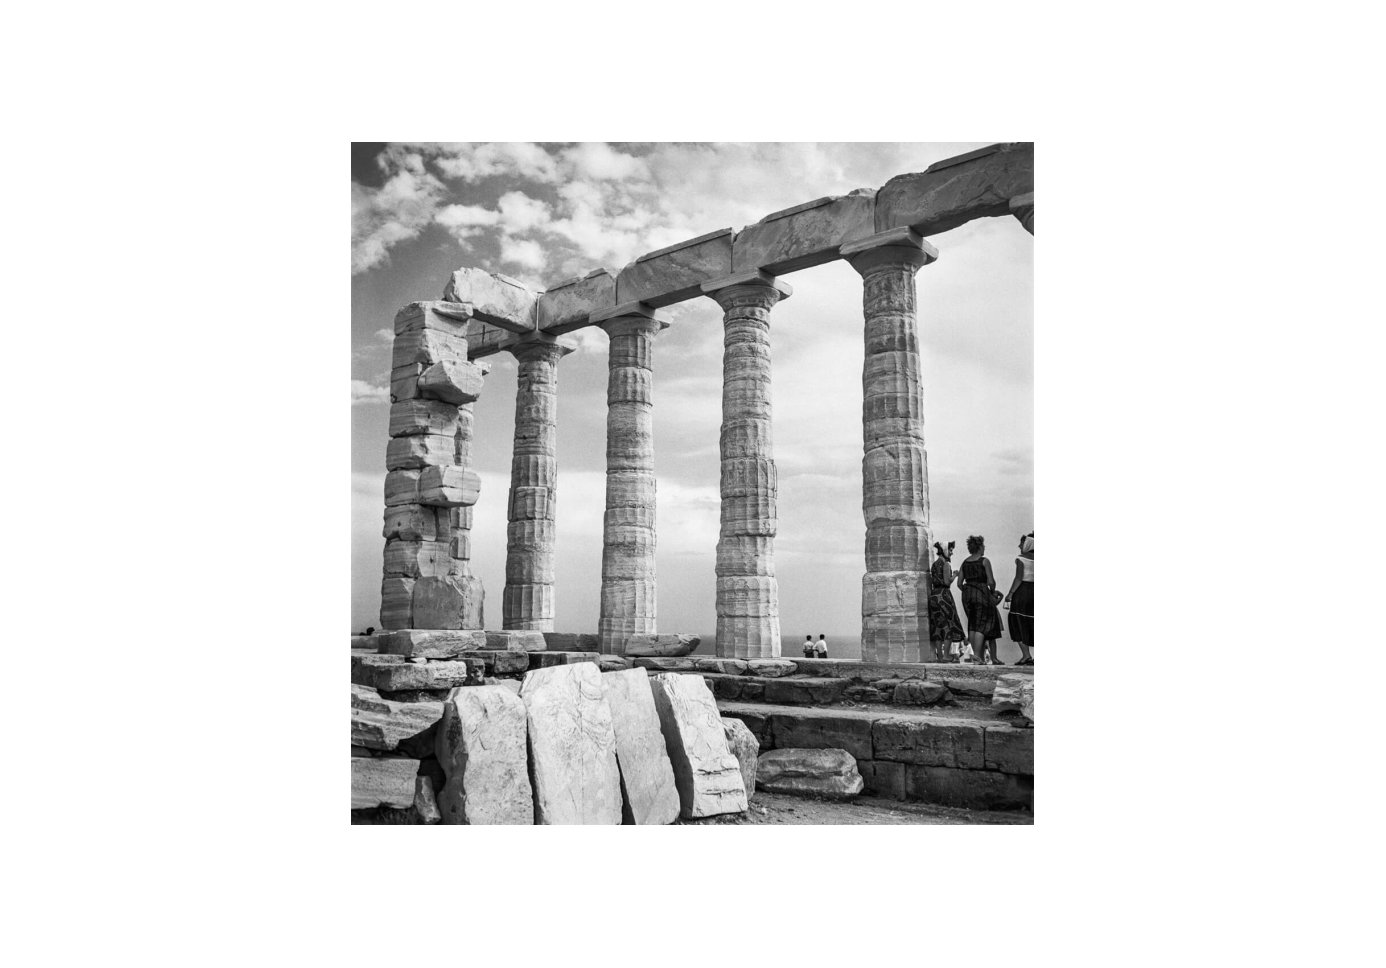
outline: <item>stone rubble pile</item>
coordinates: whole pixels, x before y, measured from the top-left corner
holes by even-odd
[[[369,823],[526,824],[660,824],[744,811],[754,784],[758,742],[740,722],[721,719],[714,698],[700,676],[650,675],[645,668],[620,668],[604,673],[595,653],[549,652],[514,647],[535,644],[528,632],[502,633],[478,630],[404,630],[372,637],[378,651],[352,649],[352,822]]]

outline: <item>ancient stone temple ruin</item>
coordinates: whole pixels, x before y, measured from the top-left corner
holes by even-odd
[[[807,201],[736,231],[727,227],[642,256],[616,273],[600,268],[537,293],[503,276],[466,268],[454,273],[440,301],[410,303],[396,316],[387,468],[381,626],[384,630],[483,629],[484,590],[469,568],[472,507],[479,498],[478,478],[469,465],[474,403],[481,391],[489,354],[511,353],[519,364],[504,587],[500,596],[500,627],[504,631],[553,633],[559,368],[572,346],[563,335],[584,327],[601,327],[609,336],[606,500],[597,647],[606,655],[626,655],[658,636],[655,521],[657,469],[652,430],[657,335],[668,326],[658,310],[685,300],[710,297],[724,311],[720,533],[716,548],[716,655],[730,659],[769,659],[782,654],[775,559],[777,485],[771,407],[771,321],[776,305],[793,294],[782,275],[843,258],[861,275],[864,307],[863,498],[866,567],[862,580],[862,661],[919,664],[928,653],[928,596],[932,546],[915,275],[940,256],[930,239],[978,217],[1013,216],[1033,235],[1033,144],[1010,143],[990,146],[892,179],[878,189]]]

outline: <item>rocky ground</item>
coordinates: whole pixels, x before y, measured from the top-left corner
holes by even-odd
[[[850,802],[837,802],[769,793],[758,791],[752,798],[749,811],[744,814],[711,818],[693,823],[835,825],[912,824],[975,824],[980,825],[1033,824],[1033,816],[1027,813],[992,812],[947,807],[924,803],[906,802],[868,797],[860,797]]]

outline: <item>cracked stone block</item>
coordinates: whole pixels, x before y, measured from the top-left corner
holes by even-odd
[[[661,672],[650,679],[681,802],[681,814],[685,820],[747,810],[748,800],[738,761],[729,748],[714,697],[700,676]]]
[[[604,693],[611,710],[623,796],[623,819],[625,823],[639,825],[662,825],[671,823],[678,818],[681,804],[647,673],[643,668],[602,673],[601,680]]]
[[[447,780],[438,794],[438,807],[444,823],[480,825],[494,824],[527,825],[535,824],[535,802],[528,772],[526,703],[511,690],[499,685],[483,685],[454,690],[444,704],[436,739],[436,756]]]
[[[611,709],[603,694],[601,674],[592,662],[529,671],[523,681],[520,695],[527,707],[532,785],[534,791],[536,824],[621,824],[622,800]]]

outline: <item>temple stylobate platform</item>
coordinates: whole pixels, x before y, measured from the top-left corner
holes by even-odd
[[[595,325],[610,336],[603,560],[599,634],[601,651],[621,655],[633,637],[657,634],[656,477],[652,414],[657,333],[668,326],[658,310],[689,299],[712,297],[724,311],[720,532],[716,552],[717,655],[738,658],[776,657],[781,651],[775,556],[777,482],[772,443],[770,325],[774,307],[793,292],[782,275],[842,258],[861,275],[863,288],[863,507],[866,566],[862,587],[862,657],[866,662],[921,662],[927,651],[931,532],[915,275],[940,255],[928,239],[977,218],[1012,216],[1033,235],[1033,144],[992,145],[894,178],[881,187],[817,199],[772,214],[737,231],[727,227],[644,255],[614,274],[603,267],[538,292],[502,275],[464,268],[454,273],[440,301],[412,303],[397,316],[386,503],[382,628],[480,628],[482,592],[468,565],[471,511],[480,487],[470,467],[471,405],[481,391],[486,356],[508,351],[519,364],[502,628],[554,631],[554,532],[557,510],[558,368],[571,346],[562,336]]]

